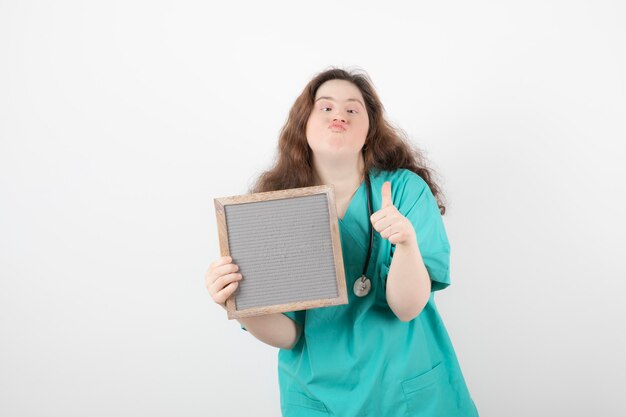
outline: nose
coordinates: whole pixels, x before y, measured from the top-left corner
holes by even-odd
[[[342,112],[338,111],[333,117],[333,121],[338,121],[342,123],[346,123],[346,118],[344,114]]]

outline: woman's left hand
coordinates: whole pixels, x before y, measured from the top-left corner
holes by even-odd
[[[380,233],[383,238],[388,239],[390,243],[398,245],[406,245],[416,243],[416,236],[414,228],[412,224],[406,217],[401,214],[393,204],[391,196],[391,183],[387,181],[382,185],[382,208],[374,213],[370,218],[373,228]]]

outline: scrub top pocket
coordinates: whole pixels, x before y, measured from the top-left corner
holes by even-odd
[[[310,398],[302,393],[295,391],[287,391],[282,409],[283,417],[319,417],[330,416],[326,407],[323,402]]]
[[[456,399],[457,395],[452,388],[447,379],[447,374],[445,369],[443,363],[440,363],[425,373],[402,382],[402,386],[407,406],[407,416],[424,417],[437,417],[441,416],[452,417],[460,417],[458,405]]]

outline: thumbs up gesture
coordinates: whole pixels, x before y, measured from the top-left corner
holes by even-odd
[[[400,245],[416,243],[416,236],[414,228],[410,221],[400,213],[393,204],[391,196],[391,182],[385,182],[382,187],[382,208],[371,215],[370,220],[374,229],[384,238],[393,244]]]

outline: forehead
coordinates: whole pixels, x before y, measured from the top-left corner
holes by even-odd
[[[324,82],[318,89],[315,96],[316,99],[322,96],[326,96],[331,97],[336,100],[358,99],[363,101],[363,98],[359,88],[349,81],[336,79]]]

